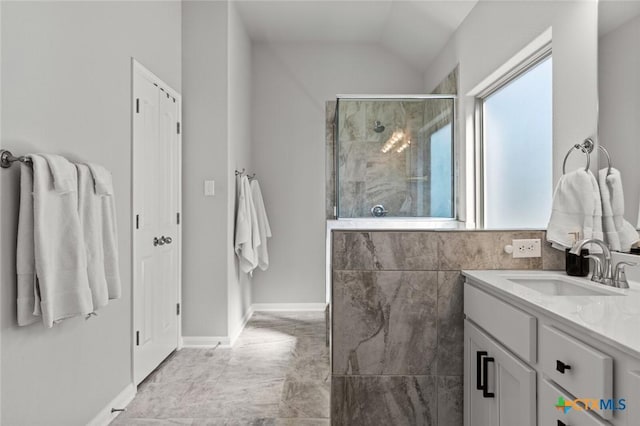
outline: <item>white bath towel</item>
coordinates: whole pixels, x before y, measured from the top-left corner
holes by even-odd
[[[75,192],[77,191],[77,183],[76,170],[67,159],[61,156],[53,154],[39,154],[45,158],[49,166],[49,168],[53,177],[53,182],[55,190],[60,193]]]
[[[602,216],[601,204],[597,182],[592,172],[580,169],[566,174],[561,177],[554,192],[551,216],[547,229],[547,240],[552,243],[554,248],[561,249],[572,247],[574,241],[571,234],[579,231],[581,238],[603,238],[602,231]],[[592,245],[591,251],[598,252],[597,246]]]
[[[256,213],[251,194],[251,189],[247,176],[241,176],[237,185],[237,206],[235,226],[235,239],[234,248],[238,259],[240,270],[245,273],[250,273],[258,266],[258,259],[257,248],[261,243]]]
[[[78,180],[78,209],[80,222],[83,230],[86,251],[88,280],[91,291],[94,311],[107,305],[109,299],[107,283],[105,273],[105,261],[103,246],[102,211],[102,197],[95,192],[94,185],[94,180],[88,166],[83,164],[76,164]]]
[[[610,174],[606,168],[599,171],[598,178],[602,201],[604,234],[607,242],[609,243],[611,250],[618,251],[628,252],[633,244],[639,241],[640,237],[637,231],[629,222],[624,219],[624,196],[620,172],[612,167]]]
[[[260,243],[257,249],[258,265],[262,271],[267,271],[269,264],[269,259],[267,241],[272,235],[260,186],[257,180],[253,179],[250,183],[252,198],[257,217],[258,230],[260,239]]]
[[[87,165],[91,171],[95,187],[95,193],[99,195],[113,195],[113,188],[112,175],[107,169],[100,165],[93,163],[88,163]]]
[[[37,297],[37,290],[35,263],[33,200],[33,170],[29,164],[20,163],[20,200],[17,239],[16,267],[17,275],[17,320],[19,326],[25,326],[41,320],[39,313],[39,297]]]
[[[86,255],[83,232],[79,221],[77,190],[61,193],[55,189],[56,175],[62,183],[67,177],[73,181],[73,187],[77,188],[76,168],[71,163],[57,162],[52,170],[43,156],[32,155],[34,183],[34,239],[36,272],[38,279],[41,299],[40,304],[43,322],[46,327],[52,327],[54,322],[78,315],[87,315],[93,311],[92,299],[88,281]]]
[[[108,298],[112,300],[120,298],[122,294],[119,264],[119,257],[116,214],[112,175],[107,169],[100,165],[90,163],[88,166],[92,175],[95,194],[99,196],[101,209],[100,214],[100,223],[102,236],[103,250],[103,260],[108,292]]]

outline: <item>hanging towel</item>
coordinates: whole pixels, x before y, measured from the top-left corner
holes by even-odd
[[[53,176],[53,184],[55,191],[60,193],[77,192],[77,181],[76,170],[67,159],[61,156],[53,154],[40,154],[47,162]]]
[[[94,311],[87,273],[86,251],[84,245],[84,238],[78,214],[77,179],[75,168],[70,162],[65,163],[56,159],[53,168],[44,157],[39,155],[32,155],[34,186],[34,239],[36,272],[38,279],[41,300],[40,304],[43,322],[46,327],[52,327],[54,322],[78,315],[86,315]],[[76,190],[62,193],[57,190],[55,182],[65,182],[68,176],[74,182],[73,186]]]
[[[566,174],[561,177],[554,192],[551,217],[547,229],[547,240],[552,243],[553,247],[561,250],[572,247],[573,243],[571,233],[579,232],[582,238],[603,238],[602,231],[602,209],[597,182],[592,172],[580,169]],[[598,248],[592,244],[591,251],[598,252]]]
[[[628,252],[633,244],[639,241],[640,237],[635,229],[629,222],[624,219],[624,196],[620,172],[616,168],[611,168],[611,172],[606,168],[599,171],[599,185],[602,199],[603,219],[603,225],[605,233],[605,237],[610,246],[611,250],[617,251]]]
[[[93,308],[96,310],[107,305],[109,299],[107,283],[105,273],[105,260],[103,247],[102,210],[102,197],[97,194],[94,189],[94,181],[89,166],[82,164],[76,164],[78,180],[78,209],[80,222],[84,236],[86,252],[88,278],[92,296]]]
[[[103,249],[103,261],[108,292],[108,299],[118,299],[122,295],[119,265],[119,257],[116,214],[114,193],[111,173],[101,165],[89,163],[87,165],[91,172],[93,186],[94,190],[100,201],[99,226],[101,226],[101,230]]]
[[[34,246],[33,185],[33,171],[30,165],[20,162],[20,200],[18,224],[16,261],[17,281],[17,320],[19,326],[25,326],[41,320],[39,316],[39,298],[36,297],[37,293]]]
[[[250,273],[258,266],[258,258],[257,249],[261,242],[260,238],[256,212],[251,195],[251,189],[247,176],[241,176],[238,183],[237,198],[237,208],[235,228],[235,252],[238,258],[240,270],[245,273]]]
[[[259,266],[261,270],[266,271],[269,265],[269,260],[267,243],[267,239],[272,236],[270,227],[260,187],[257,180],[253,179],[250,184],[252,199],[256,211],[258,230],[260,239],[260,243],[257,249],[258,266]]]
[[[113,195],[113,189],[112,176],[110,172],[105,168],[97,164],[92,163],[88,163],[87,165],[91,171],[95,188],[95,193],[99,195]]]

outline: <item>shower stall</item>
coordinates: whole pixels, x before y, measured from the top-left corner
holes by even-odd
[[[333,157],[334,183],[334,218],[387,218],[391,217],[418,218],[455,218],[454,169],[455,95],[422,95],[417,96],[340,96],[337,100],[333,126],[334,136]]]

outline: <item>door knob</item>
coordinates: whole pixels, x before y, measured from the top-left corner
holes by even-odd
[[[171,244],[172,242],[172,238],[170,237],[163,237],[166,243],[167,244]]]
[[[159,246],[161,246],[165,244],[166,242],[166,240],[164,236],[163,236],[159,238],[158,237],[154,237],[153,244],[155,246],[161,245]]]

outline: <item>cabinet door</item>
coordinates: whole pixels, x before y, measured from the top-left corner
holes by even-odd
[[[494,340],[475,326],[470,321],[465,320],[465,356],[466,370],[465,393],[469,405],[465,404],[465,426],[509,426],[513,425],[530,426],[536,426],[536,372],[519,360]]]
[[[465,369],[464,373],[465,377],[464,390],[464,426],[498,426],[497,407],[495,397],[485,396],[481,388],[483,384],[482,369],[482,364],[488,355],[486,339],[480,335],[478,329],[473,326],[469,321],[465,320],[465,332],[464,336],[465,342]]]

